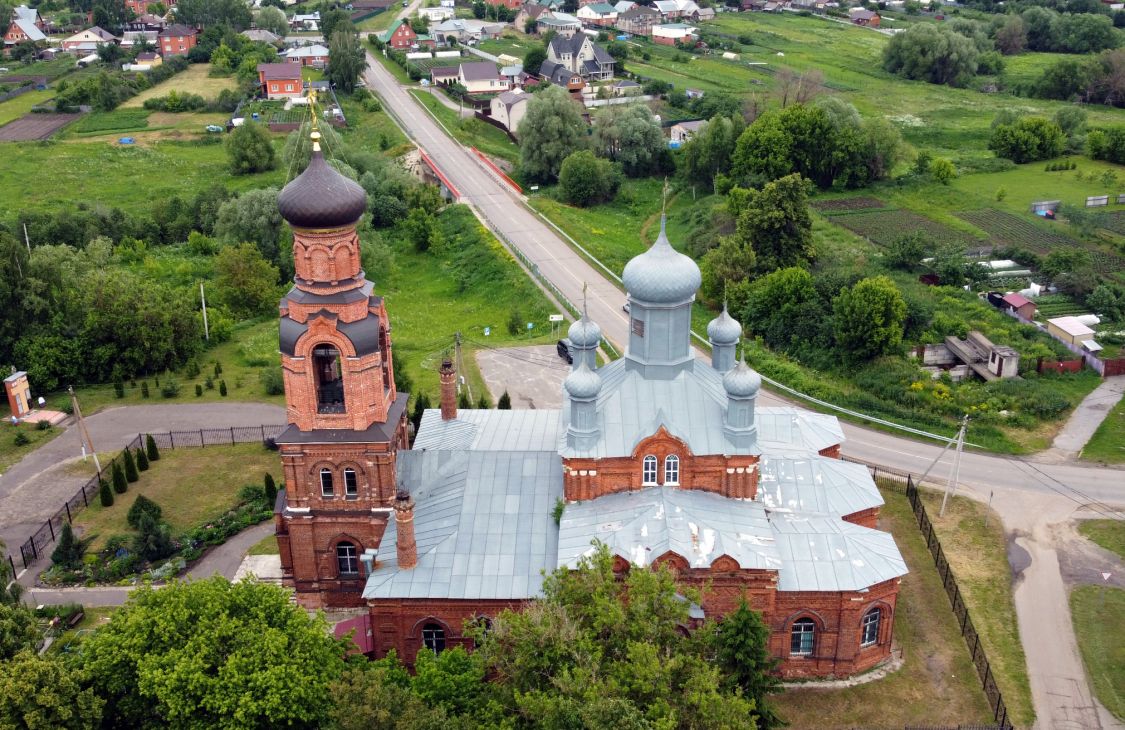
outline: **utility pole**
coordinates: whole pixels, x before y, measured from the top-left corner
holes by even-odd
[[[95,450],[84,421],[73,386],[68,386],[68,392],[71,396],[72,408],[78,423],[83,442],[93,456],[97,472],[100,478],[101,472],[100,461]]]
[[[209,331],[207,313],[204,291],[204,285],[202,281],[200,281],[200,291],[202,307],[203,320],[205,331],[205,339],[209,342]]]
[[[467,379],[464,374],[463,357],[461,343],[461,334],[459,331],[455,333],[455,360],[459,378],[461,383],[465,387],[469,401],[472,402],[472,392]]]
[[[968,421],[968,415],[963,417],[962,423],[957,436],[957,449],[955,454],[953,470],[951,474],[939,513],[939,517],[944,517],[945,510],[950,496],[955,494],[958,482],[961,457],[963,449],[965,434]]]

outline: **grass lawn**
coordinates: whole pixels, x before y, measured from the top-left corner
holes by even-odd
[[[162,142],[124,147],[101,142],[10,144],[1,145],[4,164],[0,166],[0,197],[9,209],[56,210],[82,201],[147,211],[155,199],[172,195],[189,197],[199,190],[219,184],[238,191],[283,184],[286,171],[280,168],[268,172],[235,177],[229,173],[227,156],[220,139],[213,142]],[[28,180],[49,180],[51,185],[29,185]]]
[[[30,91],[8,100],[0,104],[0,126],[4,125],[29,113],[32,107],[54,97],[54,92],[48,89],[44,91]],[[18,144],[29,144],[27,143],[14,143]]]
[[[827,728],[927,726],[987,723],[992,716],[931,557],[918,530],[906,496],[886,490],[882,492],[887,502],[881,513],[880,528],[891,530],[911,572],[902,579],[894,625],[894,644],[903,651],[905,662],[902,668],[882,679],[846,689],[821,690],[810,687],[790,690],[775,698],[779,715],[795,730],[821,730]]]
[[[223,76],[215,77],[209,76],[211,64],[192,64],[184,71],[136,95],[122,104],[122,108],[141,108],[146,99],[165,96],[172,91],[196,94],[206,99],[215,99],[223,89],[235,89],[238,81],[232,76]]]
[[[1122,399],[1108,414],[1081,452],[1081,458],[1104,463],[1125,463],[1125,399]]]
[[[44,76],[53,81],[59,77],[68,74],[77,70],[74,57],[68,54],[62,54],[58,57],[48,61],[37,61],[30,64],[8,63],[9,71],[2,76],[12,76]]]
[[[373,46],[367,45],[366,50],[375,58],[377,63],[381,63],[400,83],[405,85],[416,86],[417,82],[413,81],[409,76],[406,70],[383,55],[383,52]]]
[[[482,40],[478,46],[480,50],[486,53],[498,56],[504,54],[522,59],[531,48],[544,45],[542,39],[515,33],[509,30],[504,33],[499,39]]]
[[[411,94],[437,118],[453,135],[458,141],[467,146],[475,147],[485,154],[515,163],[519,158],[519,147],[501,130],[476,118],[459,119],[456,111],[445,106],[434,95],[442,92],[436,91],[412,90]]]
[[[44,430],[39,430],[35,423],[22,423],[18,425],[14,425],[6,418],[0,421],[0,473],[4,472],[11,466],[21,460],[25,456],[63,432],[63,428],[53,427]],[[16,433],[23,433],[29,439],[29,443],[18,447],[15,443]]]
[[[260,555],[279,555],[279,549],[275,535],[270,534],[248,549],[247,555],[257,556]]]
[[[1012,594],[1011,571],[1006,554],[1006,537],[998,516],[986,506],[968,498],[956,497],[948,503],[945,518],[938,518],[942,494],[928,490],[923,493],[923,500],[961,589],[963,598],[991,663],[992,670],[1007,705],[1011,720],[1018,726],[1031,727],[1035,717],[1031,697],[1025,657],[1020,639]],[[942,594],[941,599],[948,605]]]
[[[277,453],[266,449],[258,442],[231,446],[161,450],[161,458],[142,473],[138,482],[131,484],[126,494],[116,495],[114,505],[104,509],[96,500],[76,518],[75,524],[81,528],[84,537],[96,536],[90,547],[91,552],[100,549],[111,535],[132,533],[125,517],[139,493],[161,505],[164,519],[177,534],[221,515],[237,503],[237,494],[242,485],[261,484],[265,472],[281,475],[281,467]]]
[[[77,643],[91,632],[106,624],[119,607],[115,606],[93,606],[83,608],[84,617],[77,625],[58,636],[48,650],[48,654],[70,653],[77,649]]]
[[[1078,532],[1086,538],[1103,548],[1113,552],[1125,560],[1125,523],[1118,520],[1102,519],[1082,520],[1078,526]]]
[[[1080,586],[1070,593],[1070,605],[1076,636],[1086,669],[1092,683],[1095,696],[1111,712],[1118,718],[1125,720],[1125,590],[1098,586]]]
[[[393,22],[397,15],[397,8],[392,5],[389,9],[375,16],[365,19],[356,25],[357,30],[362,31],[371,31],[380,32],[386,30]]]

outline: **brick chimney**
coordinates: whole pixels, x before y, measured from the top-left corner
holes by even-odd
[[[396,541],[397,561],[400,569],[411,569],[417,565],[417,549],[414,531],[414,502],[409,493],[398,491],[394,505],[397,535]]]
[[[457,416],[457,404],[456,371],[450,359],[444,359],[440,368],[440,376],[441,398],[440,404],[442,420],[454,420]]]

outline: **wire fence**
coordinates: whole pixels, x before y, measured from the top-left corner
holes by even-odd
[[[923,502],[920,490],[913,474],[882,466],[872,465],[859,460],[842,457],[844,461],[863,464],[870,469],[872,477],[881,486],[904,494],[910,503],[918,528],[934,561],[962,635],[970,652],[972,660],[998,727],[1002,730],[1008,730],[1013,727],[1008,718],[1007,707],[991,669],[991,665],[964,600],[955,576]]]
[[[145,434],[139,434],[123,447],[134,451],[145,446],[146,437],[151,435],[159,449],[168,449],[231,445],[239,443],[263,442],[278,435],[287,426],[283,425],[262,425],[223,428],[219,429],[202,429]],[[102,479],[111,473],[114,465],[122,456],[114,456],[69,499],[26,541],[20,547],[20,555],[23,567],[27,568],[43,556],[46,550],[57,538],[64,524],[72,522],[74,517],[97,497]],[[9,561],[15,573],[13,558],[9,556]]]

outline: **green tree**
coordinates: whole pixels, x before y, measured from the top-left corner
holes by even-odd
[[[614,197],[620,184],[620,174],[612,163],[607,160],[597,158],[590,150],[581,150],[570,155],[563,161],[558,176],[560,194],[566,202],[582,207],[609,201]]]
[[[275,265],[280,264],[279,241],[283,224],[277,205],[278,189],[272,187],[248,191],[234,199],[225,202],[220,206],[215,226],[215,233],[224,242],[232,244],[250,242],[256,245],[264,258]]]
[[[142,495],[138,495],[133,504],[127,512],[127,522],[133,529],[138,529],[142,515],[148,515],[157,521],[160,521],[162,517],[162,508],[154,501]]]
[[[833,301],[833,315],[837,344],[852,361],[863,361],[896,351],[901,345],[906,315],[906,307],[901,293],[893,282],[887,276],[877,276],[861,280],[853,287],[843,289]]]
[[[409,674],[399,665],[401,675],[383,666],[385,659],[366,666],[349,667],[341,679],[332,685],[331,710],[333,726],[342,730],[451,730],[468,729],[472,726],[449,717],[441,707],[430,705],[411,689]]]
[[[139,480],[139,475],[133,455],[130,449],[126,448],[121,453],[121,457],[124,467],[124,473],[126,478],[129,483],[133,483]]]
[[[996,31],[994,41],[997,49],[1005,55],[1013,55],[1021,53],[1026,49],[1028,38],[1027,25],[1019,15],[1008,15]]]
[[[883,52],[883,69],[910,79],[927,81],[931,83],[964,86],[976,73],[980,52],[972,40],[947,27],[928,23],[917,23],[909,26],[906,30],[891,37]]]
[[[730,688],[740,690],[743,696],[754,701],[758,714],[758,730],[767,730],[784,725],[767,702],[768,695],[780,692],[781,682],[773,672],[777,664],[769,649],[770,629],[764,622],[760,613],[752,610],[743,597],[736,609],[721,620],[714,635],[716,663],[723,669]]]
[[[1102,284],[1094,288],[1086,299],[1085,304],[1096,314],[1106,319],[1119,321],[1125,317],[1125,300],[1116,293],[1112,287]]]
[[[270,473],[266,473],[264,476],[264,493],[267,503],[272,507],[276,499],[278,491],[274,479]]]
[[[745,128],[745,123],[740,114],[732,117],[718,116],[713,117],[694,134],[684,146],[680,156],[680,168],[685,177],[692,182],[711,185],[718,175],[729,173],[736,145]]]
[[[276,7],[268,7],[263,7],[256,13],[255,20],[257,27],[271,32],[280,37],[285,37],[289,32],[289,28],[288,21],[284,12]]]
[[[1042,117],[1029,116],[1020,118],[1011,124],[999,124],[992,129],[989,146],[998,156],[1010,159],[1018,164],[1034,161],[1054,158],[1062,154],[1066,146],[1066,136],[1058,124]]]
[[[122,494],[126,492],[128,488],[128,482],[120,461],[114,461],[112,469],[112,479],[114,492],[118,494]]]
[[[437,222],[432,215],[422,208],[412,208],[402,226],[407,239],[417,252],[426,252],[434,242],[439,239],[440,233]]]
[[[507,390],[505,390],[500,397],[497,404],[497,409],[502,410],[511,410],[511,400],[509,394]]]
[[[708,301],[716,303],[722,300],[730,287],[753,276],[756,269],[756,257],[752,248],[736,236],[725,236],[720,238],[719,245],[713,248],[705,254],[700,262],[702,281],[701,290]]]
[[[212,26],[228,26],[237,33],[250,27],[252,15],[248,5],[241,0],[179,0],[175,6],[177,22],[193,26],[207,27]]]
[[[23,651],[7,662],[0,673],[0,727],[33,730],[87,730],[100,727],[104,703],[91,688],[83,688],[83,676],[56,658],[39,656],[31,651]]]
[[[146,453],[142,448],[138,447],[136,450],[136,463],[138,471],[147,471],[149,467],[149,462]]]
[[[132,541],[132,551],[146,560],[153,562],[163,559],[172,555],[175,551],[170,528],[150,511],[146,510],[140,512],[135,521],[135,528],[137,532]]]
[[[934,241],[926,233],[919,231],[915,231],[898,235],[887,248],[884,259],[890,268],[912,271],[920,265],[923,259],[935,246]]]
[[[431,407],[431,402],[429,396],[425,393],[419,393],[416,397],[411,415],[411,419],[416,433],[420,425],[424,411]]]
[[[216,276],[215,286],[218,300],[226,306],[234,316],[241,318],[263,315],[276,308],[279,292],[277,284],[279,277],[278,269],[265,259],[254,244],[244,243],[238,246],[223,247],[214,261]]]
[[[765,185],[760,191],[735,189],[729,195],[731,212],[736,218],[736,237],[753,251],[757,258],[756,265],[759,272],[767,273],[776,269],[808,263],[815,258],[811,234],[812,223],[807,204],[808,182],[796,174],[792,174]]]
[[[1086,250],[1070,247],[1052,249],[1042,261],[1040,267],[1041,273],[1053,280],[1065,274],[1077,274],[1089,268],[1091,264],[1090,254]]]
[[[109,484],[110,483],[103,479],[99,483],[99,501],[102,507],[109,507],[113,505],[114,501],[114,494]]]
[[[439,707],[454,715],[462,715],[472,710],[482,696],[484,690],[485,671],[483,665],[461,647],[456,647],[437,654],[427,651],[418,652],[415,663],[415,675],[412,680],[412,688],[428,705]]]
[[[594,117],[593,132],[594,148],[598,155],[621,164],[624,173],[632,178],[660,172],[666,151],[664,138],[659,125],[648,106],[642,103],[633,104],[605,106],[598,110]]]
[[[532,46],[525,54],[523,61],[523,68],[530,73],[538,73],[547,57],[545,46],[538,44]]]
[[[269,131],[262,125],[252,122],[246,122],[231,132],[226,141],[226,147],[231,174],[236,175],[250,174],[274,169],[276,163],[275,153]]]
[[[152,462],[159,460],[160,456],[158,448],[154,438],[150,433],[146,437],[146,450],[149,461]]]
[[[86,549],[86,544],[75,536],[70,523],[64,523],[56,546],[51,555],[52,563],[65,569],[72,570],[80,568]]]
[[[6,603],[0,603],[0,662],[9,660],[21,651],[36,649],[42,637],[34,614],[26,607],[21,604],[10,605]],[[0,672],[1,676],[7,672]]]
[[[527,111],[518,128],[517,134],[520,142],[520,170],[531,180],[543,182],[553,182],[558,176],[564,159],[587,146],[586,126],[577,106],[565,89],[558,86],[551,86],[533,96],[527,103]]]
[[[338,89],[349,94],[353,92],[360,77],[367,67],[367,57],[356,32],[350,28],[340,28],[331,34],[329,44],[330,55],[325,77]]]
[[[1057,45],[1058,31],[1058,14],[1047,8],[1034,6],[1023,10],[1020,14],[1026,29],[1026,40],[1028,49],[1034,51],[1053,51]]]
[[[1095,85],[1095,80],[1098,76],[1096,67],[1086,59],[1062,58],[1044,69],[1035,85],[1034,94],[1042,98],[1065,100],[1084,100]]]
[[[952,162],[945,158],[935,158],[930,161],[928,171],[933,180],[946,185],[957,176],[956,169]]]
[[[326,724],[331,706],[328,688],[344,670],[344,644],[332,637],[322,615],[314,617],[289,603],[289,594],[277,586],[247,581],[233,584],[219,576],[187,583],[174,582],[157,591],[143,585],[134,591],[115,619],[85,641],[78,660],[96,693],[108,701],[108,713],[122,727],[153,726],[230,728],[295,726],[316,727]]]

